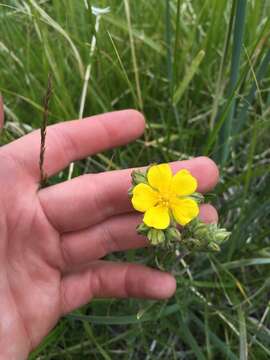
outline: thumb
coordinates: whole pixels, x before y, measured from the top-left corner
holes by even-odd
[[[3,100],[1,94],[0,95],[0,131],[3,126],[4,120],[4,113]]]

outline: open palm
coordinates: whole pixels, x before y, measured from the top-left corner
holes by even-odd
[[[63,183],[39,190],[39,153],[40,139],[39,132],[34,132],[0,148],[0,359],[25,359],[30,351],[39,344],[42,339],[56,323],[59,317],[86,303],[94,297],[133,297],[162,299],[171,296],[175,290],[175,280],[171,275],[139,265],[98,260],[110,252],[146,246],[145,239],[137,235],[135,229],[140,220],[140,216],[132,211],[127,193],[130,183],[130,170],[125,170],[85,175]],[[51,126],[47,129],[46,154],[44,167],[47,175],[51,176],[67,166],[70,162],[109,148],[129,142],[139,136],[144,131],[144,121],[142,115],[132,109],[92,117],[87,119],[67,122]],[[210,189],[216,184],[218,177],[217,168],[211,160],[203,157],[188,161],[172,163],[174,171],[186,167],[198,179],[199,190],[204,192]],[[209,205],[204,205],[201,209],[201,217],[206,221],[216,221],[217,217],[216,210]],[[4,121],[0,113],[0,124]]]

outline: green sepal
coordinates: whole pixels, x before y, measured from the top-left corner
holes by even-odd
[[[132,185],[128,190],[128,196],[131,197],[133,196],[133,192],[134,186]]]
[[[143,171],[137,170],[133,170],[131,174],[132,182],[133,187],[141,183],[143,183],[148,184],[147,177],[146,178],[146,173],[141,172]]]
[[[208,248],[210,251],[219,252],[221,250],[219,245],[215,242],[212,242],[208,244]]]
[[[155,246],[160,244],[164,242],[165,240],[165,236],[164,231],[152,228],[148,231],[147,236],[147,237],[150,243]]]
[[[140,235],[147,236],[148,233],[151,228],[146,225],[147,224],[142,223],[138,225],[136,229],[138,234]]]
[[[221,228],[216,224],[208,224],[204,223],[198,219],[195,219],[184,228],[186,237],[189,236],[198,240],[200,244],[197,248],[200,251],[220,251],[220,245],[229,238],[230,234],[225,228]]]
[[[199,204],[203,203],[205,199],[203,195],[202,194],[198,192],[194,192],[193,194],[189,196],[189,197],[193,199]]]
[[[181,241],[181,234],[179,230],[175,227],[170,227],[168,228],[167,228],[165,232],[166,240],[168,240],[168,242],[173,241]]]

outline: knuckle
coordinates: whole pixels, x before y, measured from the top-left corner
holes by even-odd
[[[75,154],[77,153],[78,147],[77,145],[70,134],[66,131],[64,127],[58,127],[56,124],[55,126],[49,127],[47,131],[48,131],[48,136],[52,137],[52,141],[56,142],[59,146],[57,147],[58,149],[58,156],[62,156],[63,161],[67,166],[73,159]]]
[[[111,195],[110,197],[109,190],[111,189],[108,189],[104,186],[100,186],[101,182],[101,178],[102,174],[96,174],[92,176],[91,187],[92,187],[91,192],[92,200],[94,205],[95,213],[96,213],[99,220],[100,221],[101,221],[112,216],[113,215],[115,211],[114,204],[111,200]]]

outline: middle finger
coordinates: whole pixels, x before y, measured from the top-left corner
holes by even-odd
[[[95,174],[84,175],[62,183],[43,189],[39,193],[39,197],[43,208],[48,218],[58,231],[65,232],[80,230],[101,222],[113,216],[132,211],[132,207],[128,195],[128,190],[131,184],[131,169]],[[218,178],[218,170],[213,161],[205,157],[199,157],[191,160],[174,162],[171,166],[174,172],[184,168],[189,170],[198,182],[198,192],[204,192],[209,191],[216,185]]]

